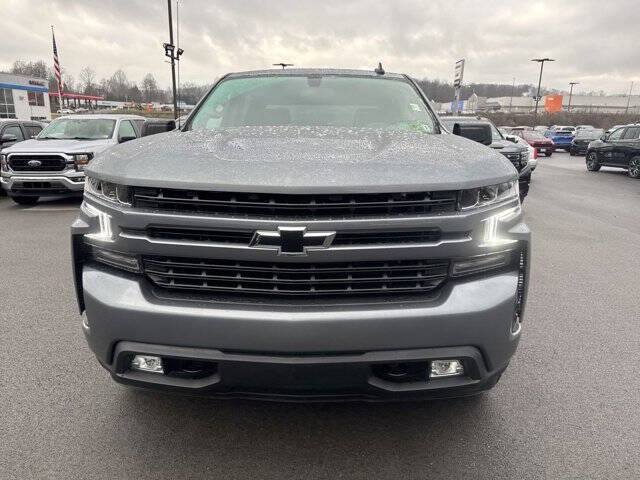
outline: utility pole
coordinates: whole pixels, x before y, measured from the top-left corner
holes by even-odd
[[[509,108],[509,112],[512,113],[512,102],[514,93],[515,83],[515,77],[513,77],[513,81],[512,86],[510,99]]]
[[[580,83],[578,82],[569,82],[570,88],[570,92],[568,105],[567,112],[570,112],[571,106],[572,92],[574,85],[576,85]]]
[[[625,111],[625,114],[628,114],[629,107],[630,103],[630,99],[633,86],[634,82],[632,80],[630,87],[628,96],[627,103]]]
[[[174,119],[178,119],[177,91],[176,82],[175,61],[180,59],[180,57],[184,51],[180,48],[176,49],[173,43],[173,32],[172,15],[171,0],[167,0],[168,8],[169,32],[169,43],[164,43],[165,55],[171,59],[172,84],[173,94],[174,115]]]
[[[541,82],[543,71],[543,67],[545,62],[552,62],[556,60],[549,58],[537,58],[530,61],[532,61],[540,63],[540,70],[539,79],[536,98],[535,99],[534,122],[534,128],[537,121],[537,116],[538,106],[540,98],[540,94]]]

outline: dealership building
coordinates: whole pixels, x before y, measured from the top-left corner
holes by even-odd
[[[12,74],[4,73],[0,73],[0,119],[5,118],[16,118],[22,120],[51,120],[51,115],[48,80],[41,78]]]

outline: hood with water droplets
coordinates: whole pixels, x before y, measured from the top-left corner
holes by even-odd
[[[126,185],[204,190],[285,193],[376,192],[445,190],[476,187],[517,179],[517,171],[505,157],[492,149],[470,140],[449,134],[428,134],[420,132],[362,128],[285,126],[281,127],[247,127],[216,130],[176,131],[145,137],[119,145],[97,156],[87,170],[92,176]]]

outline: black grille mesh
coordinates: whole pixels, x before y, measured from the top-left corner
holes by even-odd
[[[442,285],[448,276],[449,260],[410,260],[378,262],[318,263],[279,263],[161,257],[143,257],[144,272],[157,286],[170,289],[241,294],[295,296],[340,295],[422,292],[432,291]]]

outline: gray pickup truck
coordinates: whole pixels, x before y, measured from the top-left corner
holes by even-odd
[[[84,169],[95,155],[115,145],[140,137],[142,128],[145,121],[144,117],[133,115],[92,114],[59,117],[48,125],[34,138],[21,142],[2,150],[0,161],[0,185],[16,203],[27,205],[35,204],[41,197],[62,196],[82,196],[85,176]]]
[[[530,264],[530,231],[523,221],[516,168],[501,153],[464,137],[464,124],[455,136],[443,129],[418,87],[409,77],[380,71],[295,69],[228,74],[219,80],[178,130],[116,146],[99,155],[87,166],[87,182],[80,214],[71,228],[73,269],[83,331],[99,362],[119,383],[228,398],[267,398],[283,400],[374,400],[438,398],[476,394],[495,385],[515,352],[522,330]]]

